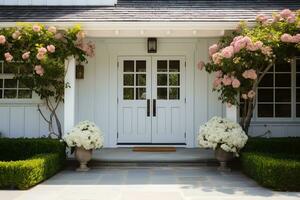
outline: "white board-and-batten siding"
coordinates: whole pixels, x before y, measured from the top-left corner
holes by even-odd
[[[224,107],[218,100],[218,94],[212,91],[212,87],[213,75],[209,75],[204,71],[199,71],[196,67],[198,60],[208,61],[207,48],[217,40],[217,38],[185,39],[168,38],[158,39],[158,50],[157,54],[147,54],[146,38],[125,38],[99,39],[91,38],[96,46],[96,56],[89,59],[89,63],[84,66],[84,79],[76,79],[75,121],[89,120],[94,122],[100,127],[104,134],[105,142],[105,147],[117,147],[117,122],[118,116],[117,95],[118,83],[117,62],[119,56],[185,56],[187,64],[186,71],[186,95],[187,99],[186,116],[186,121],[187,147],[197,147],[196,140],[199,126],[207,121],[214,116],[224,116]],[[30,104],[4,104],[0,103],[0,131],[4,136],[11,137],[40,137],[48,133],[48,129],[47,125],[37,111],[37,105],[32,103]],[[277,137],[282,136],[299,136],[300,124],[277,124],[267,123],[267,127],[271,130],[273,136]],[[251,126],[250,131],[255,135],[263,134],[266,130],[264,124]],[[59,115],[64,116],[62,106],[59,111]],[[63,120],[61,116],[61,121],[63,124]]]
[[[0,0],[0,5],[11,5],[22,6],[49,6],[47,5],[56,6],[67,6],[80,5],[84,6],[97,5],[102,5],[106,6],[110,5],[115,5],[117,2],[117,0]]]

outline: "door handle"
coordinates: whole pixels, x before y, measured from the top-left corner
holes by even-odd
[[[147,99],[147,117],[151,116],[150,115],[150,99]]]
[[[153,117],[156,117],[156,99],[153,99]]]

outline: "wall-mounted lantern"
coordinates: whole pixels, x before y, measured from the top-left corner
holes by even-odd
[[[157,53],[157,38],[148,38],[147,47],[148,49],[148,53]]]
[[[84,66],[85,65],[80,64],[76,65],[76,79],[84,79]]]

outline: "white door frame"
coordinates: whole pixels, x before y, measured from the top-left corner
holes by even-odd
[[[171,39],[167,38],[159,40],[159,48],[157,54],[149,54],[146,52],[145,39],[141,38],[137,39],[126,39],[126,41],[121,39],[120,40],[113,38],[115,39],[107,39],[106,42],[107,46],[106,47],[109,55],[108,59],[109,67],[108,66],[109,74],[109,90],[108,123],[108,135],[109,147],[120,147],[120,145],[117,145],[117,127],[118,123],[117,116],[118,109],[117,100],[118,95],[117,90],[118,72],[117,65],[118,57],[123,56],[130,56],[143,57],[148,55],[167,56],[185,56],[186,60],[186,78],[185,82],[186,88],[186,137],[187,138],[185,147],[189,148],[196,147],[195,143],[196,135],[194,127],[194,78],[196,67],[195,68],[196,58],[195,54],[196,52],[196,39]]]

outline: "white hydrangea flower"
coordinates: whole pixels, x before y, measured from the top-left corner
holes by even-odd
[[[63,139],[67,144],[70,147],[82,147],[87,150],[103,148],[104,140],[102,132],[96,125],[95,123],[88,121],[81,121],[83,122],[79,122],[76,126],[72,128],[70,132],[64,135]]]
[[[231,121],[227,119],[219,117],[213,117],[213,118],[209,120],[206,124],[202,125],[199,129],[198,142],[200,147],[205,148],[210,148],[215,149],[219,147],[223,149],[224,151],[228,152],[232,152],[236,154],[236,156],[238,156],[238,152],[244,147],[248,139],[247,135],[245,133],[239,124]]]

